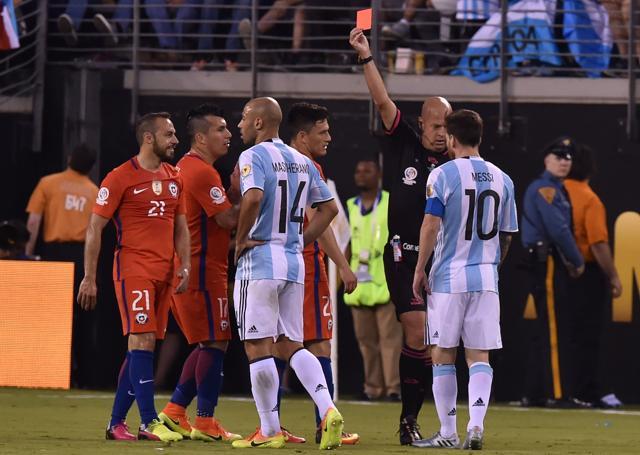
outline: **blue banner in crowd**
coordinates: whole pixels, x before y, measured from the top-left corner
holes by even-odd
[[[592,0],[564,0],[564,15],[563,34],[568,43],[569,49],[579,66],[587,70],[587,75],[591,77],[600,77],[602,70],[608,68],[612,49],[612,38],[608,14],[602,5]]]
[[[525,65],[529,62],[536,66],[545,65],[559,66],[561,62],[556,45],[553,38],[552,27],[555,10],[555,2],[539,0],[521,0],[509,6],[507,17],[508,25],[507,58],[506,67],[511,68]],[[492,15],[485,25],[481,27],[471,40],[466,51],[453,74],[466,76],[478,82],[489,82],[499,78],[500,62],[501,12]]]

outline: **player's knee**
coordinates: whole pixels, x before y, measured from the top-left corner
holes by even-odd
[[[128,348],[130,351],[135,350],[141,350],[154,352],[155,348],[156,337],[155,333],[141,333],[139,334],[130,334],[128,341]]]
[[[264,339],[250,340],[245,340],[244,344],[247,357],[250,362],[258,359],[266,357],[270,357],[273,355],[272,350],[273,342],[271,338],[262,338]]]

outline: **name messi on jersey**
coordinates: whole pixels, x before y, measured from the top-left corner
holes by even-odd
[[[494,178],[492,174],[488,172],[473,172],[475,173],[471,173],[472,180],[475,182],[493,182]]]
[[[309,164],[300,164],[293,162],[273,162],[272,167],[274,172],[300,173],[309,174]]]

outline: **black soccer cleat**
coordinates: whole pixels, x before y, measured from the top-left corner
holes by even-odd
[[[408,415],[401,419],[399,427],[399,439],[401,445],[411,445],[414,441],[418,441],[423,439],[421,434],[419,426],[416,421],[415,417],[411,415]]]

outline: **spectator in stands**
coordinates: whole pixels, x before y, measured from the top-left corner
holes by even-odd
[[[619,55],[611,60],[610,68],[617,70],[626,70],[628,66],[629,38],[629,25],[631,20],[630,9],[630,0],[602,0],[602,4],[605,8],[609,16],[609,24]],[[636,40],[635,57],[636,59],[640,53],[640,44]],[[640,28],[636,28],[636,39],[640,30]],[[636,23],[640,22],[640,18],[636,17]],[[614,73],[611,75],[618,75]]]
[[[88,0],[69,0],[66,11],[58,17],[57,24],[59,32],[63,34],[68,45],[75,46],[78,44],[78,37],[77,32],[83,19],[84,19],[88,5]],[[117,37],[110,22],[100,13],[96,13],[93,18],[93,23],[96,29],[106,34],[109,45],[114,46],[118,43]]]
[[[258,35],[263,35],[270,31],[286,15],[290,8],[301,5],[304,0],[276,0],[263,16],[257,21],[256,29]],[[248,17],[241,19],[239,26],[239,31],[246,49],[251,49],[251,39],[252,23],[250,19]]]
[[[403,17],[398,21],[394,23],[384,25],[381,30],[382,34],[387,37],[399,40],[405,40],[409,38],[410,34],[411,23],[414,19],[419,9],[427,6],[431,6],[431,0],[407,0],[404,5]]]

